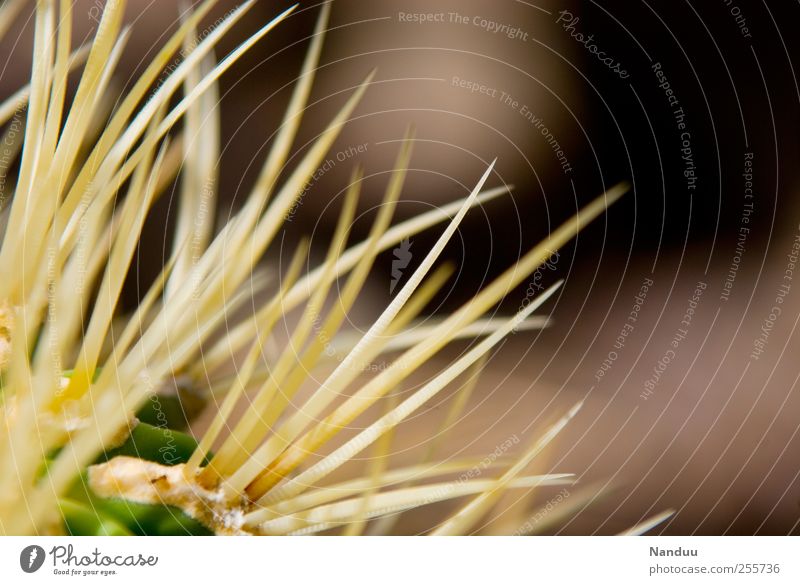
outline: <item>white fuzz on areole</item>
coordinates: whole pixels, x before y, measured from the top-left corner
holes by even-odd
[[[2,231],[0,295],[0,532],[11,534],[61,532],[64,495],[84,470],[96,496],[175,506],[219,534],[310,534],[343,526],[346,534],[391,530],[398,513],[449,499],[470,498],[456,514],[442,520],[434,534],[470,533],[507,490],[524,490],[572,483],[568,474],[525,475],[525,469],[576,412],[575,408],[518,456],[505,453],[490,460],[435,460],[436,446],[459,419],[490,352],[512,331],[543,328],[547,318],[532,315],[561,284],[545,291],[513,317],[485,316],[497,303],[627,190],[625,185],[614,186],[558,228],[454,313],[418,326],[418,317],[453,272],[452,266],[436,262],[468,211],[508,192],[508,186],[484,190],[495,164],[488,165],[468,197],[391,226],[411,157],[413,131],[405,137],[372,228],[364,241],[348,246],[363,174],[356,168],[324,262],[306,272],[308,243],[301,243],[283,274],[263,271],[258,265],[373,79],[369,74],[289,172],[284,174],[308,102],[331,6],[325,3],[281,125],[246,203],[214,232],[220,146],[217,79],[296,8],[285,10],[217,62],[218,41],[254,6],[251,0],[231,12],[200,40],[195,31],[217,1],[209,0],[185,13],[180,25],[111,111],[107,93],[129,32],[122,25],[125,1],[108,0],[94,39],[84,47],[72,48],[70,1],[38,0],[35,11],[35,33],[30,83],[0,104],[0,123],[19,125],[19,172]],[[212,420],[187,463],[169,466],[133,457],[119,457],[94,465],[100,454],[123,441],[136,424],[136,413],[159,391],[184,385],[205,396]],[[365,334],[341,331],[379,253],[437,224],[445,224],[441,236]],[[175,178],[179,181],[179,208],[170,257],[136,308],[125,313],[119,301],[151,208]],[[396,427],[461,377],[467,377],[415,465],[395,468],[389,458]],[[403,399],[394,391],[454,339],[475,339],[469,350]],[[283,351],[265,363],[264,350],[279,323],[294,310],[293,329]],[[371,445],[375,453],[367,471],[348,480],[326,478]],[[0,7],[0,35],[8,32],[25,1],[13,0]],[[229,324],[232,314],[253,300],[255,288],[267,298],[249,316]],[[368,368],[379,356],[396,357],[376,374]],[[374,417],[348,437],[348,425],[363,415]],[[71,74],[78,78],[74,98],[66,99]],[[181,50],[180,65],[162,73]],[[319,383],[312,373],[334,367]],[[330,347],[342,358],[332,363]]]

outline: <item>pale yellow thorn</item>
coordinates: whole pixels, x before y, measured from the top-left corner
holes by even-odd
[[[557,436],[580,409],[583,403],[579,402],[563,417],[548,429],[516,463],[489,487],[434,530],[431,535],[439,536],[467,534],[472,526],[476,524],[489,510],[503,494],[513,481],[536,456]]]
[[[675,510],[669,509],[651,517],[636,525],[618,534],[620,536],[637,536],[645,534],[671,517],[675,514]]]

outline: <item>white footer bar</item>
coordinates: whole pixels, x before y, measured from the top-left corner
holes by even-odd
[[[111,537],[83,538],[53,537],[40,538],[0,537],[0,584],[87,581],[119,584],[168,583],[187,585],[187,581],[232,585],[247,583],[379,585],[388,584],[412,585],[442,584],[583,583],[766,583],[771,584],[800,583],[800,537],[471,537],[449,538],[402,537],[351,538],[313,537],[216,538],[206,537],[115,538]]]

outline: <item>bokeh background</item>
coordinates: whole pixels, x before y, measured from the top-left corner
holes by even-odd
[[[311,187],[285,230],[288,244],[309,233],[322,254],[355,163],[365,165],[367,177],[354,237],[365,236],[407,126],[415,127],[415,149],[398,219],[465,196],[495,156],[499,160],[487,186],[513,185],[512,192],[471,213],[444,255],[459,266],[456,281],[435,301],[432,315],[454,309],[589,200],[621,180],[631,182],[631,192],[496,310],[511,315],[534,286],[567,279],[557,298],[546,306],[552,325],[539,333],[516,333],[489,362],[466,414],[440,449],[440,455],[491,452],[515,433],[524,441],[580,399],[585,407],[536,469],[575,472],[580,481],[569,493],[579,510],[535,519],[537,532],[567,534],[616,533],[664,509],[677,512],[656,534],[800,534],[800,359],[797,328],[800,311],[798,169],[798,4],[790,2],[720,1],[386,0],[336,0],[313,95],[296,151],[320,132],[356,85],[375,67],[375,81],[330,155],[335,162]],[[222,145],[220,190],[222,219],[248,192],[286,105],[320,7],[317,2],[302,2],[295,13],[221,79]],[[177,23],[184,4],[165,0],[130,0],[127,10],[133,33],[114,89],[121,92]],[[28,79],[32,25],[24,13],[18,31],[0,45],[0,91],[7,96]],[[146,282],[159,268],[173,220],[167,196],[146,229],[138,277]],[[362,329],[390,299],[392,253],[381,256],[350,325]],[[399,433],[392,461],[406,463],[448,406],[443,399],[412,419]],[[220,57],[291,3],[261,0],[216,51]],[[494,513],[501,521],[534,513],[556,494],[543,491],[507,499]],[[76,38],[92,33],[101,0],[75,2]],[[407,391],[467,349],[467,342],[450,347],[403,391]],[[412,239],[409,274],[439,233],[433,230]],[[398,526],[411,534],[431,524],[425,510]],[[236,4],[222,0],[207,20],[211,24]],[[131,286],[127,302],[135,304],[137,287]]]

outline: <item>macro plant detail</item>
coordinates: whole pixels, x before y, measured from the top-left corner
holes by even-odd
[[[118,102],[109,104],[108,89],[126,45],[122,0],[107,1],[93,40],[73,47],[70,0],[37,0],[31,82],[0,105],[10,160],[18,160],[18,175],[5,178],[3,198],[0,261],[0,532],[7,534],[311,534],[340,529],[344,534],[390,533],[397,515],[447,500],[459,500],[461,506],[431,530],[431,534],[471,534],[507,491],[573,485],[571,473],[529,474],[525,470],[579,411],[579,403],[555,423],[493,462],[486,474],[461,480],[481,459],[437,460],[433,447],[421,450],[417,464],[391,468],[387,459],[394,430],[444,389],[459,383],[458,396],[432,436],[439,438],[458,417],[489,354],[512,332],[544,326],[535,312],[558,290],[560,283],[537,293],[514,316],[486,316],[510,291],[529,280],[559,249],[628,190],[626,185],[614,186],[556,229],[457,310],[432,324],[418,325],[418,317],[454,271],[440,256],[470,210],[507,194],[506,187],[487,188],[495,163],[476,171],[476,182],[469,196],[393,225],[392,218],[412,159],[413,129],[406,134],[367,239],[352,244],[351,232],[364,172],[355,167],[324,261],[308,271],[308,242],[299,246],[282,272],[265,269],[260,260],[277,241],[291,211],[375,76],[370,72],[293,166],[288,165],[317,70],[331,4],[324,4],[284,117],[245,203],[221,226],[214,226],[217,197],[216,164],[220,156],[218,79],[295,9],[284,10],[220,60],[215,55],[220,39],[253,8],[254,0],[243,3],[200,39],[196,29],[216,3],[209,0],[184,13],[181,24]],[[134,311],[124,311],[119,298],[134,266],[143,227],[154,205],[175,180],[179,185],[179,209],[170,256]],[[363,335],[342,330],[379,253],[400,249],[392,274],[391,301]],[[468,350],[414,391],[401,396],[394,391],[454,339],[475,339]],[[188,430],[166,412],[171,407],[188,417],[191,401],[210,414],[207,428]],[[292,314],[291,338],[278,354],[265,361],[264,350],[276,326]],[[0,33],[6,33],[25,0],[12,0],[0,6]],[[442,231],[432,248],[413,247],[414,265],[409,256],[413,236],[429,228]],[[344,356],[320,382],[311,374],[332,361],[326,350],[335,341]],[[391,356],[390,364],[364,381],[363,373],[379,357]],[[230,321],[257,298],[261,299],[248,317]],[[355,458],[372,453],[366,473]],[[365,417],[370,420],[355,431],[348,425]],[[180,51],[180,65],[162,74]],[[68,99],[70,79],[78,84]]]

